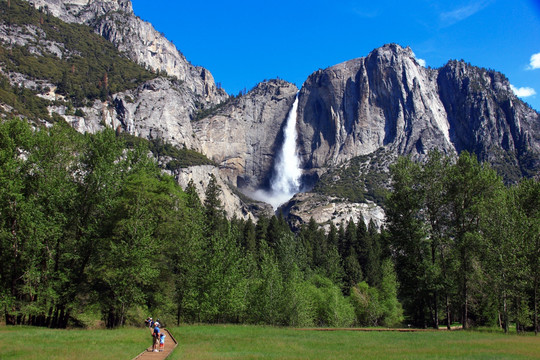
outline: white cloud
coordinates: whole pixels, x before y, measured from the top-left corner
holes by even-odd
[[[450,11],[441,13],[440,18],[443,26],[449,26],[466,19],[471,16],[483,9],[490,4],[491,0],[474,1],[469,4],[455,9]]]
[[[539,69],[540,67],[540,53],[535,53],[537,54],[533,54],[530,59],[530,65],[529,69]]]
[[[511,88],[515,95],[519,97],[527,97],[531,96],[536,95],[536,91],[532,88],[528,87],[524,87],[516,88],[515,86],[511,85]]]
[[[424,67],[426,67],[426,61],[423,59],[418,58],[414,52],[412,52],[412,54],[415,59],[419,64],[420,65]]]

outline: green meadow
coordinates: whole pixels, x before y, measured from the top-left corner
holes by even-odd
[[[333,331],[305,330],[271,327],[228,325],[194,325],[169,328],[180,344],[168,359],[379,359],[540,359],[540,338],[532,335],[505,335],[500,332],[476,331],[448,331],[402,332],[337,330]],[[132,359],[149,346],[148,330],[140,328],[125,328],[114,330],[55,330],[31,327],[0,327],[0,359]]]
[[[131,359],[138,355],[144,348],[150,337],[147,329],[137,328],[125,328],[114,330],[99,329],[95,330],[78,330],[53,329],[25,326],[0,326],[0,359],[4,360],[13,359],[57,360],[70,359]]]

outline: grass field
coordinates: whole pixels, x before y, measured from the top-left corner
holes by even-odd
[[[509,335],[500,333],[471,331],[406,332],[351,331],[347,330],[331,331],[309,331],[286,328],[226,325],[168,327],[180,344],[168,359],[368,359],[540,359],[540,337]],[[149,345],[148,330],[129,328],[114,330],[55,330],[26,327],[0,327],[0,359],[132,359]]]
[[[134,328],[128,328],[116,330],[60,330],[23,326],[10,327],[0,326],[0,360],[17,359],[39,360],[90,359],[132,359],[142,351],[151,343],[148,329]]]
[[[170,329],[180,344],[169,359],[457,359],[540,359],[540,337],[509,335],[497,333],[466,331],[415,332],[339,331],[304,331],[287,328],[253,327],[249,326],[190,326]]]

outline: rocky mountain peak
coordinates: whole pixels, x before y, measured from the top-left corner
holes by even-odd
[[[317,72],[309,77],[300,93],[299,114],[302,154],[307,167],[315,168],[324,167],[328,164],[338,164],[353,157],[371,153],[383,146],[390,146],[400,153],[424,153],[429,149],[435,147],[451,151],[449,128],[444,107],[439,98],[435,73],[419,65],[410,49],[394,44],[390,44],[374,50],[368,56],[348,61]]]
[[[413,59],[416,57],[410,47],[403,47],[394,43],[390,44],[386,44],[380,47],[375,49],[369,53],[366,57],[368,60],[368,62],[374,59],[381,63],[385,63],[391,65],[406,58]]]
[[[127,0],[28,0],[28,2],[37,8],[43,8],[52,15],[66,22],[81,22],[81,15],[88,16],[88,14],[94,14],[98,16],[106,14],[113,11],[120,11],[129,15],[133,15],[133,10],[131,1]]]
[[[439,77],[453,78],[458,83],[460,90],[465,91],[481,93],[485,93],[489,92],[491,96],[496,96],[500,98],[504,97],[508,98],[514,96],[509,81],[504,74],[493,70],[476,67],[462,60],[451,60],[439,70]]]
[[[488,154],[492,148],[500,148],[504,151],[515,153],[514,158],[525,152],[538,150],[538,141],[532,141],[525,134],[536,130],[538,126],[538,113],[528,107],[512,93],[509,83],[505,76],[497,72],[472,66],[461,61],[451,61],[440,69],[426,69],[418,63],[411,49],[394,44],[388,44],[374,50],[365,57],[351,60],[313,73],[305,83],[300,95],[299,113],[302,153],[307,168],[318,168],[341,163],[356,156],[368,154],[383,146],[393,149],[399,154],[410,154],[414,157],[421,157],[431,149],[436,148],[448,153],[465,150],[479,154]],[[514,165],[519,167],[517,157]]]
[[[508,80],[504,75],[493,70],[476,67],[462,61],[452,60],[438,70],[437,81],[440,99],[444,104],[451,129],[452,142],[457,152],[465,150],[477,154],[481,160],[488,161],[493,164],[509,181],[517,181],[522,175],[531,175],[540,169],[540,162],[537,158],[540,153],[540,143],[538,135],[530,136],[540,132],[540,114],[528,106],[514,95]]]
[[[353,59],[310,74],[299,93],[295,85],[280,79],[264,81],[242,96],[230,97],[216,85],[211,73],[204,68],[191,65],[172,43],[148,23],[135,16],[130,0],[26,0],[65,21],[87,25],[110,42],[127,57],[150,70],[163,75],[141,83],[138,87],[118,92],[91,103],[75,112],[64,104],[50,104],[48,111],[58,113],[81,132],[95,132],[106,126],[138,136],[200,151],[215,162],[217,166],[205,165],[197,169],[168,169],[179,178],[183,176],[202,184],[209,173],[215,173],[225,188],[232,184],[248,193],[268,186],[276,156],[283,141],[283,126],[294,100],[298,96],[297,126],[299,151],[306,180],[322,183],[323,175],[331,175],[328,184],[343,181],[353,170],[355,184],[363,183],[353,191],[362,192],[362,186],[372,180],[366,173],[373,168],[388,170],[388,164],[398,156],[406,154],[420,160],[433,148],[448,154],[468,150],[504,170],[509,178],[516,179],[524,175],[536,175],[540,166],[540,115],[514,96],[507,78],[500,73],[453,60],[437,70],[421,66],[410,48],[388,43],[365,56]],[[317,217],[322,221],[339,221],[369,210],[382,222],[379,197],[371,194],[369,207],[356,206],[361,200],[343,197],[338,193],[328,196],[321,191],[317,196],[297,196],[289,213],[301,222],[315,214],[314,208],[320,207]],[[5,24],[3,32],[0,26],[0,41],[21,46],[37,41],[46,41],[38,28],[30,29],[31,36],[23,31],[10,31]],[[64,55],[62,44],[49,41],[46,45],[49,53],[60,58]],[[16,74],[9,74],[14,79],[24,78]],[[347,206],[331,205],[339,201]],[[370,166],[375,162],[382,165],[378,167]],[[231,209],[241,207],[235,202]]]
[[[516,181],[523,176],[538,176],[540,167],[540,115],[513,94],[508,80],[502,73],[473,66],[463,61],[451,61],[439,69],[426,68],[420,65],[411,49],[394,44],[388,44],[374,50],[365,57],[350,60],[316,72],[309,76],[299,94],[298,122],[300,151],[305,173],[318,174],[320,186],[315,186],[316,195],[299,195],[293,198],[290,216],[297,219],[317,213],[321,218],[328,217],[327,202],[335,203],[334,197],[347,193],[349,197],[341,198],[344,205],[351,199],[350,182],[358,183],[357,193],[377,201],[377,190],[373,191],[373,184],[383,188],[389,165],[398,155],[408,155],[420,160],[433,148],[449,155],[466,150],[477,155],[481,160],[490,162],[508,182]],[[333,222],[340,219],[334,214],[350,214],[349,209],[332,209]],[[381,164],[375,175],[371,173],[370,164]]]
[[[132,60],[150,69],[173,76],[184,82],[184,86],[193,92],[198,97],[197,101],[205,105],[219,103],[227,98],[226,92],[216,86],[214,79],[210,72],[204,68],[191,65],[171,41],[167,39],[149,23],[142,20],[133,13],[131,0],[28,0],[34,7],[42,8],[63,21],[88,25],[96,32],[111,42],[123,53]]]

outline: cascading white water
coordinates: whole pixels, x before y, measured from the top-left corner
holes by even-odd
[[[297,134],[296,127],[297,117],[298,97],[296,97],[292,107],[288,114],[284,131],[284,140],[276,161],[274,165],[274,174],[270,183],[270,191],[257,190],[252,196],[256,199],[269,203],[276,209],[291,198],[299,191],[302,172],[300,168],[300,161],[296,148]]]
[[[271,188],[273,193],[280,194],[286,194],[291,196],[298,192],[300,185],[300,178],[302,174],[300,167],[300,160],[299,160],[296,148],[297,135],[296,126],[297,117],[298,97],[297,97],[294,102],[287,119],[284,131],[284,141],[274,168],[274,176],[271,182]]]

